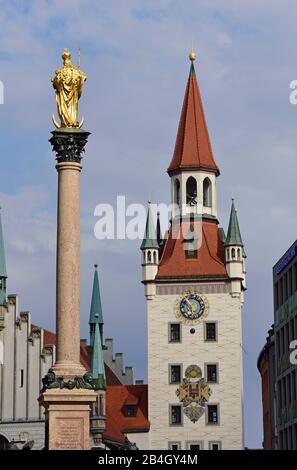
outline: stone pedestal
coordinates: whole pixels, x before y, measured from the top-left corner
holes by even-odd
[[[45,408],[45,418],[46,432],[45,446],[47,450],[89,450],[90,444],[90,417],[91,405],[96,399],[96,394],[94,390],[78,389],[71,390],[59,389],[48,389],[41,395],[40,402]]]

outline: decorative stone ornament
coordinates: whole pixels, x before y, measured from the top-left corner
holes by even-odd
[[[179,387],[176,392],[176,394],[183,406],[183,411],[186,416],[194,423],[204,414],[205,408],[205,403],[208,402],[209,398],[211,395],[211,389],[202,377],[202,373],[201,368],[196,365],[190,365],[185,372],[185,377],[182,384]]]
[[[90,134],[89,132],[79,129],[72,128],[74,129],[68,130],[66,129],[56,130],[52,132],[53,137],[49,141],[52,145],[53,149],[56,154],[56,158],[58,163],[63,162],[73,162],[80,163],[82,158],[82,153],[85,152],[85,146],[87,142],[88,137]]]
[[[56,388],[63,389],[63,388],[71,390],[75,388],[80,389],[93,389],[95,388],[93,384],[93,378],[91,373],[87,373],[82,377],[76,377],[72,380],[65,381],[62,376],[56,377],[55,372],[50,372],[42,379],[43,387],[42,392],[48,389],[52,389]]]

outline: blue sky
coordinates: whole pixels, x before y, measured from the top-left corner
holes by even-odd
[[[31,311],[35,323],[54,330],[55,277],[56,179],[53,156],[48,140],[52,129],[51,116],[55,111],[54,93],[49,80],[60,63],[60,53],[67,46],[75,58],[77,49],[81,47],[81,66],[88,76],[80,106],[80,113],[85,116],[85,127],[92,132],[83,161],[82,186],[82,336],[88,336],[88,319],[94,263],[98,263],[105,322],[105,335],[114,337],[117,351],[124,351],[126,365],[134,365],[136,378],[146,378],[146,316],[140,265],[139,241],[97,241],[93,235],[95,206],[101,202],[115,203],[116,194],[125,195],[128,202],[146,202],[149,197],[154,201],[170,202],[169,180],[166,170],[172,155],[183,96],[189,69],[188,52],[193,39],[197,50],[196,67],[214,153],[221,172],[218,182],[219,220],[226,230],[232,194],[236,197],[241,228],[248,257],[248,288],[244,310],[245,426],[246,446],[259,447],[262,441],[262,418],[260,384],[256,361],[272,319],[272,265],[296,238],[297,230],[295,187],[297,134],[297,107],[289,103],[289,82],[297,78],[296,25],[297,6],[293,0],[270,0],[239,2],[235,0],[139,1],[101,0],[46,0],[10,1],[0,1],[0,77],[5,87],[5,102],[0,107],[1,137],[0,141],[1,171],[0,199],[6,242],[8,274],[8,291],[19,293],[21,309]]]

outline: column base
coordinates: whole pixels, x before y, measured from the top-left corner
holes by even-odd
[[[64,390],[66,389],[47,389],[39,396],[39,402],[45,409],[45,446],[46,450],[90,450],[90,416],[91,406],[96,400],[97,395],[94,390],[80,389]]]
[[[86,374],[86,370],[82,365],[80,362],[76,363],[72,361],[58,361],[51,367],[50,372],[53,372],[58,378],[58,376],[62,376],[64,380],[68,380],[73,379],[73,378],[78,376],[82,377]]]

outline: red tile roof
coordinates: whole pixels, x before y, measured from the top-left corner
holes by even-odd
[[[116,436],[117,440],[121,437],[121,442],[125,441],[124,433],[135,432],[149,432],[148,409],[148,389],[147,385],[130,385],[128,386],[111,386],[107,388],[107,394],[106,399],[107,407],[106,412],[107,416],[106,427],[106,431],[103,438],[113,440],[114,436]],[[137,405],[136,417],[125,417],[124,410],[125,405]]]
[[[168,170],[170,176],[180,170],[187,170],[200,169],[213,172],[218,175],[219,171],[214,159],[212,151],[200,93],[193,64],[191,64],[190,74],[188,80],[182,109],[177,136],[173,157]]]
[[[172,235],[172,228],[170,228],[168,237],[166,241],[157,276],[157,279],[164,278],[226,278],[227,274],[224,262],[224,249],[220,237],[216,221],[208,221],[204,220],[202,223],[202,241],[201,246],[198,250],[198,259],[186,259],[182,235],[175,240]],[[188,223],[182,221],[182,226]],[[183,229],[186,233],[187,228]]]

